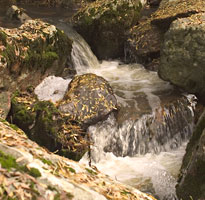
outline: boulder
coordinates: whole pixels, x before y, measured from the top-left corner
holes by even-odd
[[[125,50],[126,56],[126,61],[142,63],[147,68],[151,70],[157,71],[158,66],[158,62],[157,59],[159,58],[160,54],[160,50],[161,44],[163,40],[163,31],[162,31],[157,27],[155,25],[151,24],[151,18],[141,22],[137,25],[133,27],[129,30],[128,39],[126,45],[126,52]]]
[[[160,1],[154,1],[148,1],[149,6],[145,7],[142,13],[142,17],[137,25],[131,28],[128,33],[128,39],[126,43],[126,50],[125,48],[126,56],[126,62],[138,62],[144,65],[148,69],[157,71],[159,66],[160,58],[160,50],[163,43],[164,37],[165,32],[169,29],[171,23],[178,18],[187,17],[191,16],[193,14],[203,12],[205,11],[205,2],[201,0],[176,0],[172,1],[166,0],[162,0],[158,9],[152,8],[155,4],[157,6]],[[152,14],[149,13],[152,12]]]
[[[0,199],[23,199],[30,200],[34,199],[49,200],[55,200],[59,199],[64,200],[78,199],[83,200],[94,200],[119,199],[127,200],[131,199],[146,200],[156,200],[155,198],[148,194],[140,192],[139,190],[124,185],[116,181],[110,179],[108,176],[101,173],[94,167],[87,167],[81,164],[60,156],[54,154],[41,147],[34,142],[28,139],[24,132],[15,126],[1,119],[0,120],[0,130],[1,128],[0,137]]]
[[[62,101],[59,102],[59,108],[60,112],[64,113],[72,119],[77,121],[84,127],[94,124],[98,122],[107,118],[109,114],[117,109],[117,101],[115,97],[112,89],[108,82],[103,78],[94,74],[83,74],[85,75],[76,76],[70,83],[67,91]]]
[[[134,24],[136,24],[139,18],[141,9],[142,9],[142,5],[140,0],[129,1],[125,0],[99,0],[89,4],[85,7],[79,10],[78,13],[73,16],[73,22],[76,29],[85,39],[91,47],[95,54],[99,59],[112,58],[116,58],[124,56],[124,43],[126,39],[125,32]]]
[[[169,81],[175,85],[182,88],[188,92],[196,94],[203,103],[205,102],[205,64],[204,66],[205,58],[205,15],[204,13],[192,15],[191,17],[178,19],[173,22],[169,30],[165,35],[164,43],[161,49],[161,62],[159,68],[159,76],[163,79]]]
[[[190,198],[200,200],[204,200],[205,198],[205,176],[204,172],[205,166],[205,111],[204,111],[199,120],[197,124],[194,132],[188,144],[186,149],[186,153],[183,159],[182,168],[181,166],[181,171],[176,189],[177,194],[179,198],[188,199]]]
[[[54,26],[40,20],[28,20],[18,28],[8,29],[0,27],[0,74],[3,82],[7,82],[7,88],[9,85],[9,90],[12,91],[16,89],[16,87],[21,88],[25,88],[32,84],[34,86],[39,83],[39,81],[43,76],[47,76],[49,74],[54,74],[61,75],[66,68],[73,70],[71,65],[66,65],[70,60],[71,51],[72,47],[72,42],[62,31],[58,29]]]
[[[74,160],[79,160],[84,154],[88,149],[88,142],[85,138],[86,133],[81,128],[76,121],[72,120],[67,116],[59,112],[59,111],[53,103],[49,101],[38,101],[35,96],[27,92],[21,92],[23,93],[16,92],[12,99],[12,104],[10,114],[8,118],[25,132],[29,138],[35,141],[40,145],[45,147],[53,152],[57,150],[58,154],[59,154]]]
[[[153,13],[152,18],[152,23],[156,25],[161,29],[167,30],[172,22],[178,18],[188,17],[192,15],[193,14],[203,12],[205,11],[205,1],[201,0],[162,0],[159,7],[157,11]]]

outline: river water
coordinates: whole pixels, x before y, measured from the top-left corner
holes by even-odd
[[[62,19],[54,17],[48,14],[46,20],[50,21],[62,29],[69,37],[73,39],[72,61],[77,71],[77,74],[92,73],[102,76],[110,83],[114,91],[119,104],[119,111],[117,115],[112,115],[105,121],[89,127],[88,132],[92,140],[91,153],[92,164],[96,166],[99,170],[117,180],[130,185],[142,191],[150,193],[160,200],[172,200],[177,199],[175,195],[175,186],[185,149],[187,143],[192,133],[194,117],[193,112],[194,106],[193,95],[182,94],[168,83],[163,81],[158,77],[156,72],[147,71],[142,65],[136,63],[132,64],[124,64],[117,60],[99,62],[83,38],[79,35],[68,25],[62,22]],[[41,100],[49,100],[56,101],[62,98],[70,80],[52,76],[45,79],[35,90],[35,92]],[[90,158],[86,155],[79,161],[87,165]],[[42,16],[43,14],[38,10],[30,14]],[[56,94],[56,90],[60,91]]]

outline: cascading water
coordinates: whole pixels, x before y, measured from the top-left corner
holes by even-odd
[[[185,150],[186,143],[192,133],[193,123],[193,107],[187,97],[180,94],[168,83],[163,81],[158,78],[157,73],[148,71],[138,64],[132,64],[126,65],[117,61],[104,61],[100,64],[97,59],[93,54],[86,42],[76,33],[69,27],[61,24],[57,27],[63,29],[66,34],[73,40],[72,60],[78,74],[89,73],[94,73],[103,77],[109,81],[115,93],[119,103],[119,111],[116,116],[112,113],[106,121],[98,123],[94,126],[89,127],[88,132],[92,141],[91,153],[92,163],[96,165],[101,171],[119,181],[126,183],[144,191],[152,193],[160,200],[176,200],[175,189],[176,180]],[[46,84],[42,83],[35,91],[39,94],[48,83],[52,88],[52,84],[56,85],[55,77],[48,79]],[[63,97],[63,95],[55,97],[55,91],[59,89],[55,87],[50,93],[49,99],[56,101]],[[86,154],[81,160],[82,163],[88,164],[88,159]],[[58,79],[57,82],[61,85],[65,85],[65,80]],[[62,95],[66,88],[60,86]],[[41,99],[47,98],[44,95]]]

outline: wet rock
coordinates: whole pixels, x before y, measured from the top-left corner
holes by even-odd
[[[176,85],[191,93],[195,93],[204,104],[205,100],[205,70],[204,66],[205,58],[205,47],[204,43],[205,39],[205,14],[201,13],[202,14],[195,14],[188,18],[179,19],[173,22],[169,30],[165,35],[165,38],[163,46],[161,50],[161,61],[159,69],[159,74],[162,79],[169,81],[175,85]]]
[[[108,82],[103,78],[94,74],[83,74],[85,75],[76,76],[70,83],[67,91],[63,99],[59,104],[59,110],[67,115],[72,119],[78,121],[81,125],[86,127],[99,121],[106,119],[110,113],[117,109],[117,101],[115,97],[112,89]]]
[[[201,200],[205,199],[205,176],[204,172],[205,166],[205,111],[204,111],[196,126],[195,131],[194,131],[189,143],[188,144],[186,149],[186,153],[183,159],[180,176],[178,181],[178,185],[176,187],[176,191],[179,198],[189,199],[191,196],[193,200],[194,199]]]
[[[73,18],[74,25],[77,30],[85,39],[91,47],[97,57],[101,59],[122,57],[124,54],[124,43],[126,38],[125,33],[130,27],[138,21],[140,13],[142,6],[141,2],[137,0],[133,1],[119,0],[120,1],[112,0],[100,0],[89,4],[84,8],[79,10],[77,14]]]
[[[38,101],[33,95],[26,93],[16,93],[12,100],[12,105],[10,114],[8,118],[13,120],[11,121],[26,132],[29,138],[35,141],[40,145],[45,147],[53,152],[57,150],[58,154],[59,154],[74,160],[79,160],[84,154],[88,149],[88,142],[85,137],[86,134],[84,130],[82,130],[78,123],[73,121],[68,117],[59,112],[59,111],[54,104],[48,101]]]
[[[7,17],[11,19],[12,20],[18,20],[22,23],[23,23],[27,20],[28,20],[32,19],[26,14],[22,8],[18,8],[17,6],[13,5],[7,10],[6,16],[7,14]]]
[[[11,124],[1,119],[0,120],[0,179],[0,199],[22,199],[33,200],[31,199],[54,200],[58,199],[65,200],[75,199],[86,200],[97,200],[116,199],[116,195],[119,199],[130,200],[128,199],[149,200],[155,200],[155,198],[150,195],[143,193],[136,189],[124,185],[109,178],[108,176],[101,173],[95,168],[85,167],[85,166],[61,156],[56,155],[46,150],[30,140],[28,138],[23,131]]]

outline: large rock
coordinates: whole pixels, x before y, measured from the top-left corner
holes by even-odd
[[[136,189],[124,185],[111,179],[106,175],[99,172],[96,168],[86,167],[80,164],[49,152],[26,137],[25,133],[13,125],[1,120],[0,125],[1,132],[0,133],[0,199],[23,199],[30,200],[34,199],[49,200],[55,200],[59,199],[64,200],[69,200],[73,199],[77,200],[94,200],[119,199],[128,200],[132,199],[145,200],[155,200],[155,198],[150,195],[143,193]]]
[[[152,16],[152,23],[158,26],[162,29],[163,29],[167,30],[172,22],[178,18],[187,17],[191,16],[193,14],[203,12],[205,11],[205,1],[201,0],[162,0],[160,4],[159,8]]]
[[[205,167],[205,110],[204,112],[199,120],[192,137],[186,149],[186,153],[184,157],[183,162],[181,169],[181,172],[176,189],[178,197],[184,199],[188,199],[191,197],[195,200],[204,200],[205,198],[205,175],[204,171]]]
[[[9,118],[11,118],[13,123],[25,131],[29,138],[35,141],[40,145],[45,147],[53,152],[57,150],[58,154],[59,154],[74,160],[79,160],[84,154],[88,149],[88,142],[85,138],[86,133],[81,128],[76,121],[73,120],[59,112],[59,111],[53,103],[49,101],[39,101],[32,95],[27,92],[21,93],[17,92],[12,99],[12,104],[10,113]]]
[[[128,35],[128,40],[126,44],[126,60],[129,62],[138,62],[143,64],[147,68],[153,70],[158,70],[161,46],[163,42],[165,33],[169,28],[171,23],[178,18],[187,17],[191,16],[193,14],[203,12],[205,11],[205,1],[199,0],[173,0],[175,1],[167,0],[162,0],[158,9],[157,10],[146,6],[142,13],[142,17],[137,25],[131,28]],[[147,1],[152,4],[152,3],[157,5],[160,1]],[[150,12],[154,12],[151,15]]]
[[[127,44],[126,42],[126,60],[130,62],[135,62],[142,63],[147,68],[151,70],[157,70],[158,66],[158,63],[153,63],[159,58],[160,54],[160,50],[161,44],[163,40],[163,31],[162,31],[157,27],[155,25],[151,24],[151,18],[141,22],[137,25],[131,28],[129,32]]]
[[[83,75],[77,76],[73,79],[69,85],[68,89],[63,99],[59,104],[59,110],[67,115],[72,119],[78,121],[81,125],[86,127],[99,121],[106,119],[110,113],[117,109],[117,101],[115,97],[112,89],[108,82],[103,78],[94,74],[85,74]]]
[[[102,59],[109,58],[114,58],[119,57],[124,55],[124,51],[125,33],[133,24],[137,23],[140,13],[142,6],[141,2],[138,0],[131,1],[123,0],[99,0],[89,4],[84,8],[80,10],[73,18],[74,25],[77,30],[85,39],[91,47],[94,52],[98,58]]]
[[[202,102],[205,102],[205,47],[205,15],[204,13],[192,15],[191,17],[179,19],[173,22],[169,30],[165,36],[164,44],[161,50],[161,61],[159,70],[159,74],[162,79],[167,80],[176,85],[191,93],[195,94],[200,98]]]
[[[61,75],[65,69],[65,67],[72,69],[71,65],[66,66],[66,64],[70,59],[72,45],[72,41],[60,30],[54,26],[44,22],[40,20],[28,20],[18,28],[8,29],[0,27],[0,82],[4,82],[8,90],[15,90],[16,87],[23,88],[27,87],[30,85],[34,85],[38,84],[40,79],[44,76],[51,74],[56,74]]]

